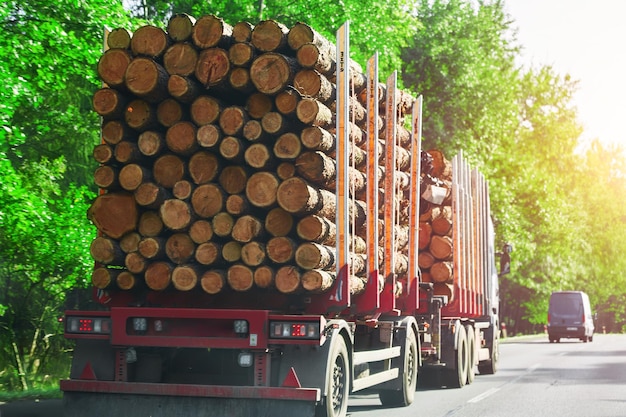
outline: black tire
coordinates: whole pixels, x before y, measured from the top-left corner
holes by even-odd
[[[499,338],[497,335],[497,329],[495,329],[493,339],[492,341],[491,358],[487,360],[479,362],[478,369],[481,375],[491,375],[497,372],[499,357]]]
[[[345,416],[347,412],[348,398],[350,391],[350,374],[348,350],[344,338],[337,334],[331,348],[330,355],[331,361],[326,377],[326,391],[324,401],[316,410],[316,417],[340,417]]]
[[[418,376],[418,355],[417,340],[413,329],[408,329],[408,335],[406,341],[404,360],[404,371],[401,376],[402,380],[402,388],[399,390],[383,390],[379,391],[379,397],[382,404],[391,407],[402,407],[410,405],[414,401],[416,387]]]
[[[474,381],[475,377],[475,372],[474,361],[476,353],[475,335],[473,326],[467,325],[465,327],[467,340],[468,358],[468,362],[467,379],[466,383],[469,385]]]
[[[458,326],[458,336],[458,343],[455,356],[455,369],[445,371],[445,385],[452,388],[462,388],[466,383],[467,379],[469,356],[468,358],[467,339],[466,332],[464,326]]]

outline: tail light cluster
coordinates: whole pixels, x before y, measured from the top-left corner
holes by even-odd
[[[69,316],[65,318],[65,329],[66,333],[75,334],[107,335],[111,333],[111,319],[107,317],[91,317]]]

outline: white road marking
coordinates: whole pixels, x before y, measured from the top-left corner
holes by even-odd
[[[501,387],[499,388],[492,388],[475,397],[474,397],[467,401],[469,403],[476,403],[494,394],[499,391]],[[503,386],[514,383],[518,381],[525,376],[534,371],[542,365],[538,363],[526,369],[526,371],[512,380],[502,385]]]

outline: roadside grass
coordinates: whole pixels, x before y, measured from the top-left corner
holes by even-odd
[[[55,385],[47,387],[41,388],[36,388],[24,391],[18,391],[4,392],[0,391],[0,403],[15,402],[13,401],[26,400],[51,399],[62,398],[62,393],[59,389],[59,385]]]

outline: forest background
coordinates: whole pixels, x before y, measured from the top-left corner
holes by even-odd
[[[124,27],[132,31],[148,23],[164,27],[173,13],[187,13],[196,17],[213,13],[229,23],[274,19],[288,26],[304,21],[331,40],[341,23],[351,21],[351,57],[363,65],[375,51],[379,52],[383,80],[396,69],[404,89],[424,96],[423,148],[440,148],[449,158],[460,151],[484,173],[489,183],[498,245],[513,244],[511,273],[501,278],[501,318],[511,334],[543,332],[549,294],[555,290],[581,289],[588,292],[598,316],[596,325],[609,331],[626,331],[626,232],[626,155],[621,146],[604,144],[598,138],[589,143],[578,143],[582,128],[571,100],[578,83],[567,74],[557,74],[551,66],[521,67],[515,63],[520,51],[514,21],[506,14],[503,0],[308,0],[125,1],[117,0],[6,0],[0,14],[4,34],[0,39],[0,218],[0,391],[14,391],[54,385],[68,373],[71,346],[63,337],[61,318],[65,308],[87,307],[92,294],[88,289],[93,262],[88,250],[96,232],[85,213],[95,197],[93,147],[100,142],[100,118],[92,109],[91,97],[100,84],[95,67],[102,53],[104,28]]]

